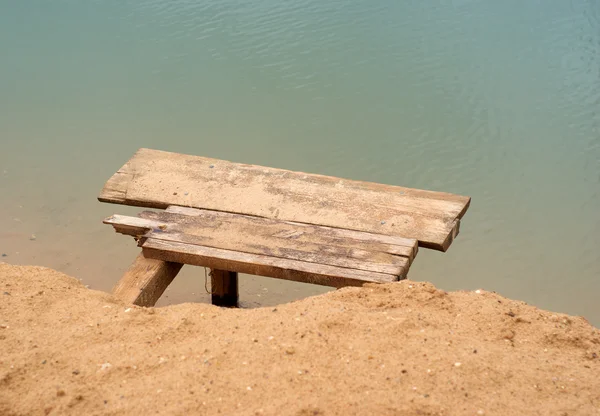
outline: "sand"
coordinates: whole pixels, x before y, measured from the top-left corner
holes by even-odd
[[[170,414],[312,415],[600,415],[600,331],[581,318],[546,311],[484,291],[446,293],[427,283],[411,281],[344,289],[276,307],[243,310],[223,309],[203,304],[183,304],[154,309],[126,306],[107,293],[86,289],[78,280],[46,268],[0,265],[0,415],[131,415]]]

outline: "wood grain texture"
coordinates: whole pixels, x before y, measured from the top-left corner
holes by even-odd
[[[289,259],[402,276],[406,276],[410,263],[408,256],[412,254],[412,247],[403,247],[406,257],[391,254],[376,250],[387,246],[365,243],[350,243],[342,241],[327,239],[327,233],[320,239],[321,229],[314,230],[313,226],[297,226],[259,218],[205,211],[200,215],[192,216],[163,212],[147,212],[140,213],[143,218],[120,216],[116,215],[104,221],[126,234],[168,241],[185,243],[285,259]],[[306,234],[311,238],[302,238]],[[413,247],[417,243],[413,239]]]
[[[224,270],[322,285],[335,287],[354,286],[360,286],[366,283],[386,283],[398,281],[398,277],[393,275],[332,266],[287,259],[276,258],[269,256],[252,254],[176,242],[159,240],[149,237],[142,245],[143,252],[145,257],[170,262],[182,263]]]
[[[328,245],[377,251],[407,257],[412,262],[418,251],[418,245],[416,240],[401,237],[350,230],[278,220],[229,213],[177,206],[170,206],[166,209],[167,213],[179,214],[196,217],[213,217],[220,221],[240,222],[245,221],[259,226],[269,231],[270,236],[281,238],[288,238],[304,242],[315,242]],[[154,216],[141,213],[142,218],[163,218],[167,220],[172,217],[162,215]]]
[[[357,181],[231,162],[220,160],[141,148],[107,183],[100,196],[99,201],[162,209],[175,205],[213,210],[373,233],[417,239],[421,246],[446,251],[458,231],[459,219],[465,214],[471,198],[451,194]]]
[[[144,255],[140,253],[124,275],[113,289],[113,294],[118,298],[124,301],[135,305],[149,307],[154,305],[178,273],[183,265],[179,263],[172,263],[144,257]]]
[[[192,209],[203,213],[195,219],[189,219],[169,212],[159,213],[146,211],[139,214],[144,218],[124,216],[116,214],[107,218],[102,222],[113,226],[116,232],[134,237],[138,240],[145,236],[150,236],[147,232],[154,231],[153,237],[161,239],[161,235],[166,235],[163,239],[174,241],[179,241],[228,249],[240,249],[238,242],[243,238],[251,242],[251,246],[258,247],[259,240],[263,242],[262,255],[273,250],[283,253],[288,250],[295,251],[301,246],[301,252],[309,250],[362,260],[372,260],[404,266],[411,264],[417,252],[416,240],[402,239],[407,243],[412,241],[412,247],[378,242],[377,235],[352,231],[349,239],[337,235],[340,230],[302,224],[280,222],[254,217],[249,217],[210,211]],[[229,237],[234,232],[233,241],[220,240]],[[242,217],[229,224],[230,217]],[[218,229],[221,218],[227,224]],[[403,257],[407,260],[398,259],[385,253]]]

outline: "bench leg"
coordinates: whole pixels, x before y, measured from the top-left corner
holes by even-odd
[[[211,300],[213,305],[229,307],[237,307],[238,303],[238,273],[223,270],[211,269]]]
[[[149,307],[154,306],[157,301],[181,269],[183,264],[145,258],[141,252],[134,262],[113,289],[113,295],[125,302],[140,306]]]

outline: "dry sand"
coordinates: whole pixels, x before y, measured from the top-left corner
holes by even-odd
[[[0,415],[139,415],[143,414],[350,415],[600,415],[600,331],[581,318],[548,312],[486,291],[445,293],[428,283],[404,282],[344,289],[277,307],[246,310],[221,309],[205,304],[185,304],[153,309],[126,306],[106,293],[88,290],[78,280],[46,268],[0,265]]]

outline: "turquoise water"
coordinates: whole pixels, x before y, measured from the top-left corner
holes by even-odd
[[[416,280],[428,280],[447,290],[484,288],[551,310],[584,316],[600,325],[600,3],[594,0],[447,0],[431,1],[353,0],[159,1],[5,0],[0,2],[0,249],[4,262],[50,266],[82,279],[93,288],[109,291],[138,251],[133,241],[115,233],[100,220],[113,213],[135,213],[135,209],[101,204],[95,200],[103,184],[140,146],[358,179],[471,195],[474,201],[462,224],[461,233],[447,254],[421,250],[409,277]],[[323,288],[244,275],[241,291],[245,305],[273,304],[323,292]],[[208,300],[202,268],[187,268],[160,303]]]

